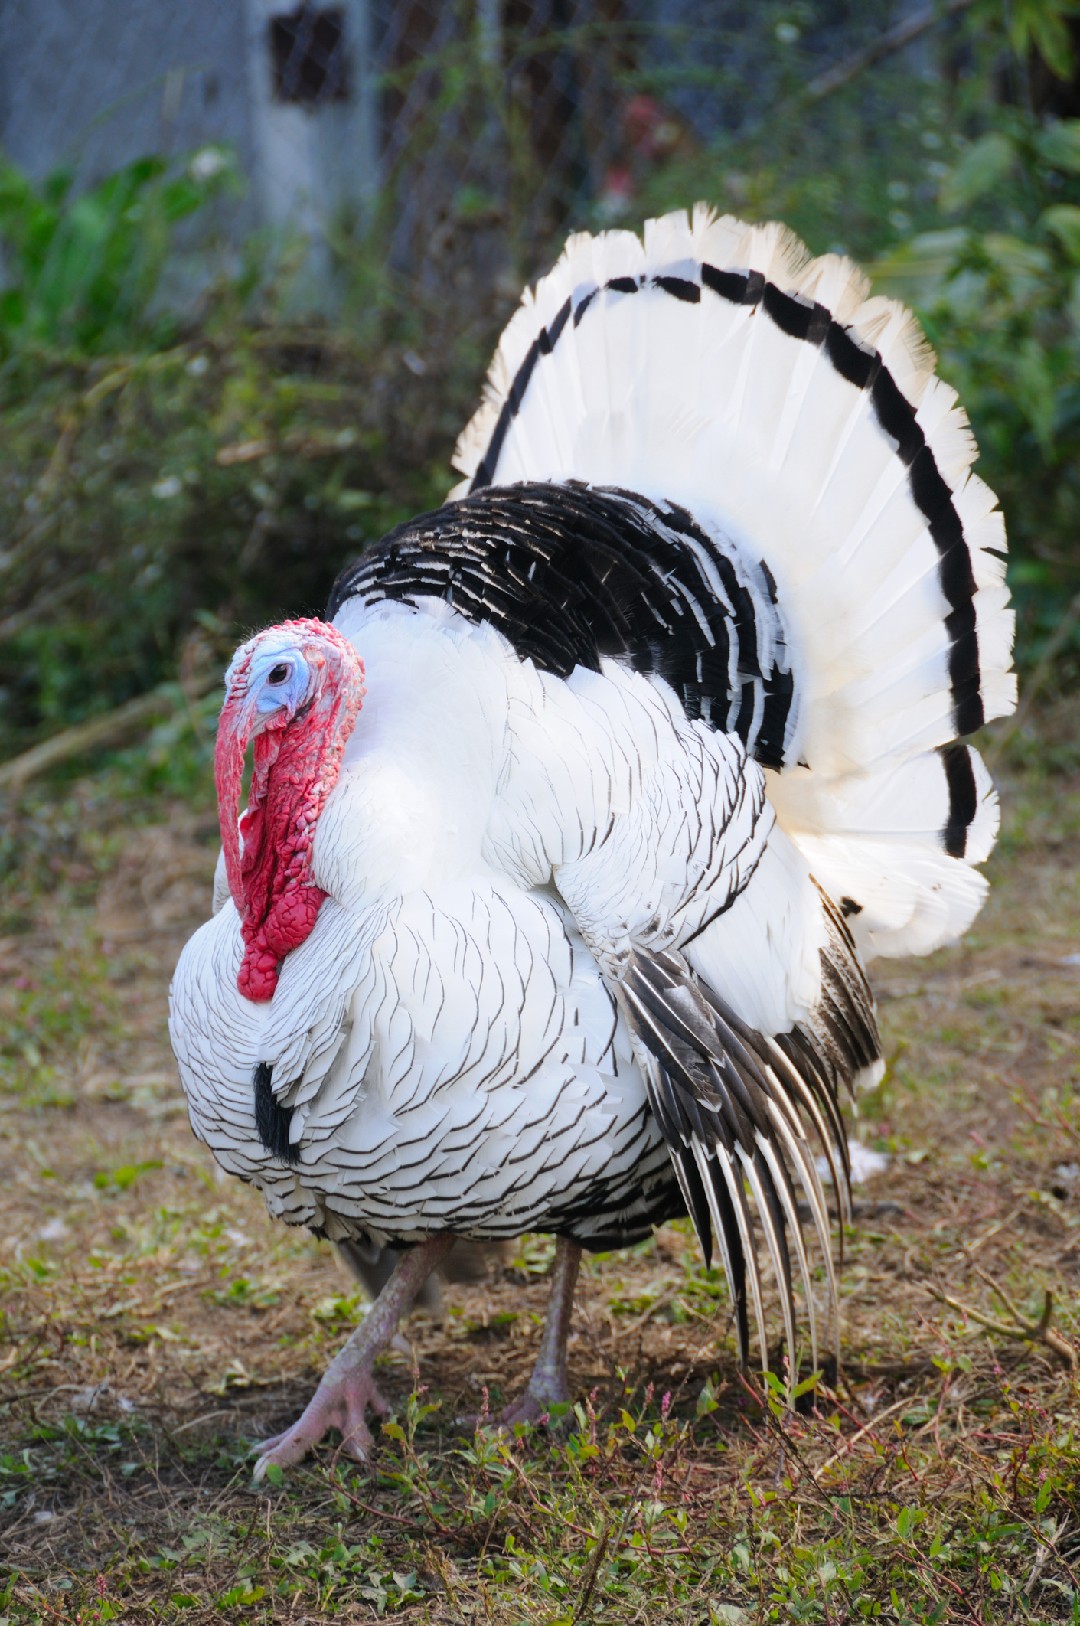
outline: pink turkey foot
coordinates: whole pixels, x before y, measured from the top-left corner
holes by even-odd
[[[534,1424],[547,1420],[552,1406],[565,1403],[570,1399],[566,1348],[575,1286],[580,1264],[581,1247],[567,1238],[559,1237],[551,1272],[552,1287],[543,1327],[539,1354],[524,1395],[490,1419],[476,1419],[481,1424],[488,1420],[494,1427],[511,1428],[517,1423]]]
[[[497,1427],[510,1429],[517,1423],[533,1425],[548,1422],[552,1406],[567,1403],[570,1398],[569,1386],[565,1373],[540,1374],[535,1368],[527,1387],[519,1398],[502,1409],[490,1421]]]
[[[390,1407],[380,1392],[373,1373],[376,1359],[392,1343],[400,1319],[410,1307],[427,1278],[452,1245],[452,1236],[436,1235],[401,1256],[391,1276],[363,1320],[328,1367],[311,1401],[293,1426],[257,1446],[258,1457],[252,1474],[261,1481],[271,1463],[284,1468],[302,1460],[333,1428],[342,1435],[341,1450],[356,1461],[369,1461],[374,1441],[365,1416],[369,1410],[380,1418],[388,1415]]]
[[[367,1410],[381,1418],[388,1416],[391,1408],[378,1389],[372,1371],[358,1367],[329,1382],[332,1368],[327,1373],[302,1415],[289,1429],[262,1442],[257,1448],[260,1454],[254,1470],[254,1478],[262,1479],[270,1462],[283,1467],[299,1462],[333,1428],[342,1435],[341,1451],[360,1463],[368,1461],[373,1449],[373,1438],[366,1420]]]

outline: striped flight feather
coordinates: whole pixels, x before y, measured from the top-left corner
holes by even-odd
[[[798,1331],[791,1251],[795,1253],[813,1364],[818,1362],[817,1308],[796,1193],[801,1187],[825,1267],[832,1346],[839,1345],[839,1302],[829,1212],[814,1153],[819,1145],[833,1177],[842,1222],[850,1217],[849,1168],[838,1094],[875,1055],[878,1045],[871,1000],[853,955],[848,932],[832,930],[822,955],[823,999],[807,1022],[772,1038],[752,1031],[696,976],[680,953],[633,948],[619,979],[619,996],[640,1052],[651,1106],[670,1151],[679,1186],[708,1258],[716,1238],[735,1306],[741,1360],[749,1362],[749,1308],[752,1312],[763,1369],[770,1363],[761,1273],[751,1209],[752,1199],[780,1298],[790,1390],[798,1377]]]

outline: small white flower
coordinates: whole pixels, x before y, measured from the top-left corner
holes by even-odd
[[[189,165],[189,175],[195,182],[207,182],[219,174],[226,168],[226,158],[221,149],[214,147],[204,147],[194,154]]]
[[[151,488],[153,496],[161,500],[168,500],[177,496],[182,491],[182,481],[177,475],[169,475],[156,482]]]
[[[209,365],[209,361],[205,354],[197,354],[190,359],[186,365],[186,370],[190,375],[198,377],[203,375],[207,372]]]
[[[878,1152],[851,1137],[848,1144],[850,1164],[851,1184],[856,1185],[862,1184],[887,1169],[890,1160],[888,1154]],[[827,1159],[820,1157],[816,1160],[819,1175],[825,1184],[831,1183],[832,1175]]]

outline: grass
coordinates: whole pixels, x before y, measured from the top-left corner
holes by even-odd
[[[169,970],[185,934],[204,913],[217,840],[211,811],[187,801],[125,795],[131,764],[27,795],[5,827],[11,874],[0,919],[0,1306],[0,1622],[399,1621],[534,1626],[651,1622],[1080,1622],[1080,1405],[1068,1355],[1080,1337],[1080,916],[1080,778],[1065,714],[1044,724],[1058,771],[1045,774],[1031,741],[1015,745],[990,904],[964,945],[923,962],[884,963],[875,974],[891,1066],[885,1083],[859,1104],[858,1137],[890,1155],[889,1168],[860,1191],[860,1214],[845,1241],[843,1366],[810,1384],[795,1413],[736,1369],[725,1289],[679,1224],[637,1249],[589,1262],[582,1280],[570,1353],[575,1402],[554,1430],[499,1437],[456,1421],[512,1394],[526,1379],[544,1300],[548,1241],[529,1238],[480,1285],[449,1288],[445,1316],[414,1315],[406,1329],[412,1354],[387,1357],[384,1381],[397,1406],[369,1475],[324,1449],[311,1463],[256,1488],[250,1480],[250,1442],[292,1420],[360,1308],[326,1246],[270,1223],[254,1193],[218,1172],[190,1134],[166,1045],[163,1002]]]

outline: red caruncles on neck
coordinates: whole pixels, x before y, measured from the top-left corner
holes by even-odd
[[[268,1001],[275,992],[282,960],[311,934],[326,894],[311,880],[311,856],[318,820],[339,776],[343,753],[364,698],[363,665],[352,646],[331,625],[309,620],[286,623],[259,636],[239,652],[230,669],[228,692],[219,723],[215,763],[221,832],[230,891],[240,913],[244,952],[237,978],[239,991],[253,1001]],[[308,690],[296,713],[286,708],[263,719],[257,711],[258,686],[249,694],[253,663],[263,643],[273,638],[276,652],[285,634],[311,674]],[[236,818],[246,747],[254,733],[254,762],[248,805],[238,824]]]

